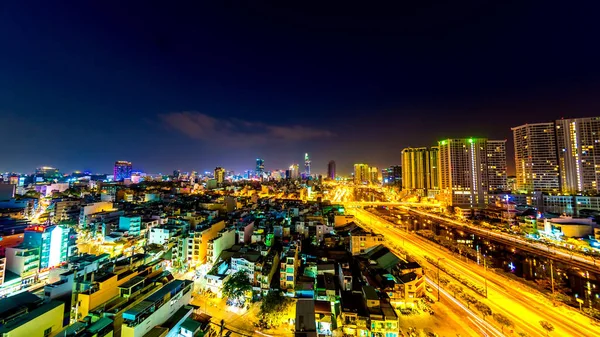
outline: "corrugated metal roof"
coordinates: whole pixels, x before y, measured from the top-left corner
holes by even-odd
[[[147,301],[145,300],[135,305],[134,306],[123,313],[123,319],[129,320],[133,320],[137,317],[136,316],[143,312],[147,309],[154,304],[154,301]]]

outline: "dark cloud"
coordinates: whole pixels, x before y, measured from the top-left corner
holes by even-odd
[[[298,125],[284,126],[266,124],[266,123],[253,122],[237,119],[219,119],[200,112],[175,112],[159,115],[160,121],[164,123],[171,129],[179,132],[190,138],[206,141],[218,141],[226,144],[237,145],[254,145],[264,143],[271,141],[304,141],[332,137],[336,135],[331,131]]]

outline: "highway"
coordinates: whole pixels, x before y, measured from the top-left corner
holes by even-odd
[[[583,263],[583,267],[587,268],[591,270],[600,271],[600,266],[596,265],[595,260],[590,257],[587,257],[579,254],[567,253],[567,252],[555,249],[550,249],[549,246],[542,244],[528,241],[516,236],[483,229],[480,227],[467,223],[443,217],[430,213],[418,210],[405,206],[399,206],[402,208],[411,212],[436,219],[459,226],[466,227],[479,233],[484,233],[492,237],[533,249],[536,252],[548,254],[552,255],[555,258],[559,258],[564,261],[569,262]]]
[[[490,271],[485,272],[483,267],[471,262],[464,262],[450,252],[425,239],[407,233],[397,228],[392,224],[362,209],[348,209],[348,213],[355,215],[360,222],[370,229],[385,236],[387,244],[402,247],[412,255],[421,259],[422,264],[432,270],[436,270],[436,266],[421,258],[428,256],[435,260],[442,258],[441,262],[447,269],[451,269],[476,284],[483,286],[484,282],[484,272],[487,279],[488,291],[488,299],[482,299],[480,295],[475,297],[489,305],[493,312],[501,313],[508,317],[514,322],[516,331],[522,331],[531,336],[545,335],[546,331],[541,328],[539,321],[545,320],[551,323],[555,329],[552,335],[559,336],[596,336],[598,329],[591,325],[590,319],[567,307],[554,307],[550,301],[540,295],[534,290],[524,285],[496,274]],[[492,320],[488,316],[487,321]]]

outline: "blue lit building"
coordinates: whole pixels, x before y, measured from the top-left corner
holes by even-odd
[[[256,175],[258,178],[262,178],[264,171],[264,160],[262,159],[256,159]]]
[[[25,230],[22,246],[32,248],[38,248],[40,253],[40,270],[58,266],[67,261],[68,253],[69,228],[57,225],[49,226],[36,225],[30,227]]]
[[[122,181],[125,179],[130,179],[132,174],[132,163],[127,161],[116,161],[114,167],[114,181]]]

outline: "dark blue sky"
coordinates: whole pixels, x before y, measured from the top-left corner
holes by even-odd
[[[401,147],[434,145],[442,137],[484,136],[511,140],[510,127],[527,122],[549,121],[556,118],[599,115],[600,79],[597,4],[539,2],[478,0],[434,5],[417,2],[389,7],[362,7],[349,4],[294,7],[258,5],[251,1],[236,6],[187,4],[172,5],[143,2],[38,2],[15,1],[0,4],[0,141],[2,145],[0,171],[31,171],[38,165],[53,165],[65,171],[80,169],[109,172],[115,159],[132,160],[135,168],[151,172],[168,172],[174,169],[205,171],[220,165],[237,171],[252,168],[255,158],[264,158],[267,169],[283,168],[302,160],[305,151],[313,156],[313,171],[325,172],[328,160],[335,159],[340,173],[350,173],[352,163],[364,162],[381,167],[399,163]]]

